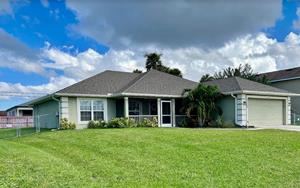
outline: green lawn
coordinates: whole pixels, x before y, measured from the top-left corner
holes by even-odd
[[[0,130],[0,139],[4,139],[13,138],[17,136],[17,128],[3,128],[1,129]],[[21,136],[28,135],[30,135],[36,132],[36,128],[32,127],[28,128],[21,128],[19,134],[21,134]],[[46,129],[40,129],[41,133],[43,131],[49,131]]]
[[[0,187],[97,187],[101,186],[118,187],[300,187],[300,132],[293,132],[274,130],[249,131],[245,130],[190,129],[136,128],[128,129],[113,129],[45,132],[37,135],[28,136],[16,139],[0,140]]]

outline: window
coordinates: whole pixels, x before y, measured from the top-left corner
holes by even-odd
[[[101,101],[93,101],[93,120],[103,120],[104,118],[104,111],[103,102]]]
[[[80,121],[100,120],[104,120],[104,108],[103,101],[97,100],[80,100]]]
[[[129,101],[129,115],[139,115],[140,113],[140,103],[137,101]]]

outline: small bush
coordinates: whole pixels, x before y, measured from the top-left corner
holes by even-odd
[[[94,129],[105,128],[106,126],[106,122],[102,120],[103,121],[97,121],[91,120],[90,122],[89,120],[88,127],[90,129]]]
[[[182,119],[182,120],[178,122],[178,127],[193,128],[199,127],[199,123],[197,119],[197,118],[184,117],[184,119]]]
[[[158,123],[156,118],[154,118],[151,120],[146,118],[145,117],[142,121],[137,124],[137,127],[158,127]]]
[[[109,128],[122,128],[137,127],[137,123],[133,120],[135,119],[125,118],[121,117],[123,118],[114,118],[110,121],[108,123],[106,127]]]
[[[218,116],[216,120],[211,122],[209,125],[210,127],[225,128],[233,128],[236,126],[231,122],[225,121],[223,117],[224,116]]]
[[[60,122],[60,128],[58,128],[62,130],[75,129],[76,128],[76,124],[71,122],[69,122],[67,118],[62,118]]]

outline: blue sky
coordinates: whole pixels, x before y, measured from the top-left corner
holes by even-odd
[[[211,5],[199,3],[195,5],[186,3],[162,4],[154,2],[153,6],[158,14],[152,15],[148,5],[132,0],[125,4],[120,1],[113,3],[105,1],[73,1],[69,2],[61,1],[42,1],[36,0],[28,2],[3,0],[0,4],[0,65],[0,110],[31,100],[23,97],[28,93],[50,93],[97,73],[107,69],[130,71],[136,68],[143,68],[144,64],[143,54],[147,52],[157,51],[163,53],[164,61],[167,65],[175,66],[183,70],[184,76],[190,79],[197,80],[205,73],[212,73],[226,66],[235,66],[239,63],[253,63],[254,69],[259,72],[269,71],[287,67],[300,66],[298,57],[294,51],[290,51],[287,46],[293,45],[296,50],[299,46],[299,28],[297,11],[300,4],[295,1],[267,1],[263,3],[256,1],[246,4],[233,1],[226,4],[224,12],[224,5],[217,3]],[[8,92],[24,93],[22,96],[16,96],[4,95]],[[232,49],[247,44],[244,51],[237,51]]]

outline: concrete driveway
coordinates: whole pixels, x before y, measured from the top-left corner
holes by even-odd
[[[280,125],[278,126],[257,126],[254,128],[259,129],[277,129],[282,130],[295,131],[299,131],[300,133],[300,126],[290,125]]]

